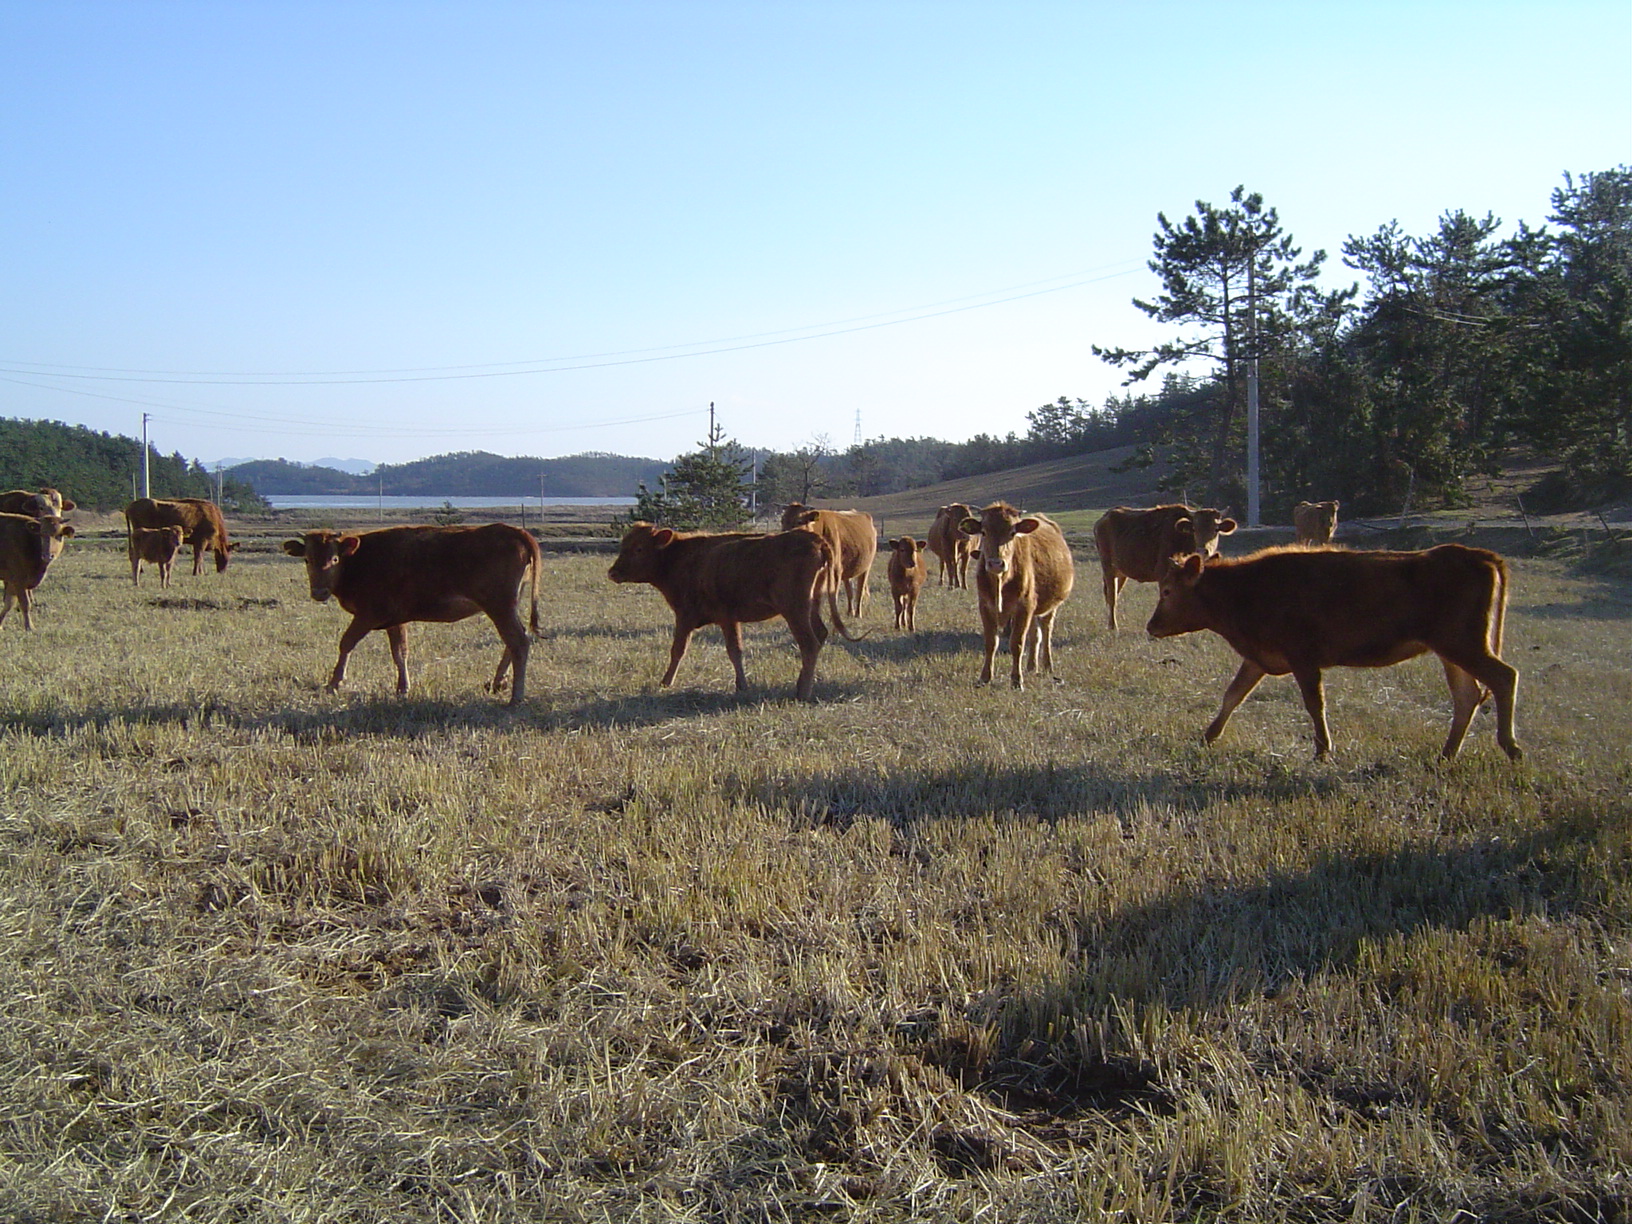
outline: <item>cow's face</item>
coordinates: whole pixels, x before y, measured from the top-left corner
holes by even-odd
[[[1219,537],[1233,533],[1238,528],[1235,519],[1223,517],[1216,509],[1199,509],[1191,512],[1190,520],[1194,546],[1187,550],[1177,549],[1173,551],[1194,551],[1207,556],[1217,556],[1219,549]]]
[[[801,503],[792,502],[784,510],[781,519],[782,530],[793,530],[812,520],[815,516],[813,511]]]
[[[35,561],[41,574],[60,553],[64,542],[75,534],[75,528],[63,523],[60,517],[46,517],[39,519],[30,519],[25,529],[36,548]]]
[[[1158,603],[1147,625],[1147,633],[1157,639],[1196,631],[1207,627],[1204,610],[1196,592],[1196,587],[1204,571],[1205,559],[1200,553],[1193,552],[1187,555],[1174,557],[1162,563],[1158,575],[1159,591]]]
[[[283,550],[289,555],[304,558],[307,572],[311,597],[318,602],[327,601],[333,594],[340,576],[343,560],[355,553],[361,541],[357,535],[343,535],[330,531],[313,531],[298,539],[285,540]],[[218,569],[225,567],[218,560]]]
[[[170,564],[181,547],[184,532],[178,525],[162,528],[138,528],[136,535],[138,552],[144,559],[160,564]]]
[[[888,545],[903,568],[909,570],[919,563],[920,552],[927,546],[927,542],[908,537],[889,540]]]
[[[980,536],[982,540],[980,549],[981,565],[985,571],[995,576],[1005,575],[1012,567],[1016,538],[1038,530],[1042,521],[1034,517],[1023,517],[1012,507],[1000,504],[987,507],[978,518],[965,518],[960,526],[962,533],[968,536]]]
[[[662,552],[675,538],[675,531],[646,523],[638,523],[629,528],[621,542],[619,554],[608,571],[608,578],[615,583],[652,582],[662,574]]]

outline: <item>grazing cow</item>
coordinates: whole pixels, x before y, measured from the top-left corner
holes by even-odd
[[[895,628],[915,631],[915,609],[919,594],[927,578],[927,570],[923,550],[928,546],[926,541],[916,540],[909,536],[890,540],[888,544],[891,551],[887,574],[895,611]]]
[[[482,612],[491,619],[505,646],[489,690],[502,692],[507,670],[514,668],[510,705],[523,702],[530,641],[518,612],[520,584],[531,575],[531,631],[538,634],[538,587],[541,565],[538,543],[531,534],[503,523],[468,527],[401,526],[348,535],[320,529],[284,542],[284,552],[305,560],[312,598],[322,603],[332,596],[353,618],[340,639],[338,659],[327,687],[332,693],[343,683],[349,654],[370,631],[385,630],[398,676],[397,693],[409,692],[405,624],[411,622],[453,623]]]
[[[965,535],[961,530],[961,523],[975,514],[974,508],[964,503],[953,503],[939,508],[928,534],[927,547],[940,561],[939,585],[968,588],[967,571],[971,559],[978,550],[978,538]]]
[[[748,686],[742,659],[741,624],[784,617],[799,647],[802,664],[795,691],[799,700],[811,700],[818,654],[829,633],[821,615],[821,599],[826,596],[839,633],[851,637],[838,612],[836,597],[841,581],[837,557],[825,538],[808,530],[791,530],[779,534],[682,532],[638,522],[627,530],[608,576],[613,583],[647,583],[657,588],[676,615],[669,664],[660,685],[671,686],[694,631],[711,623],[720,628],[739,692]]]
[[[75,534],[75,528],[63,523],[60,516],[37,517],[10,513],[0,513],[0,581],[4,587],[3,603],[0,607],[0,625],[4,622],[15,599],[21,610],[25,630],[32,630],[32,593],[43,579],[50,565],[60,552],[64,541]]]
[[[1012,659],[1011,682],[1015,690],[1023,687],[1022,670],[1038,671],[1040,653],[1042,670],[1052,673],[1052,635],[1056,613],[1070,595],[1074,584],[1074,569],[1070,550],[1057,524],[1042,515],[1025,516],[1005,502],[995,502],[961,524],[964,534],[982,536],[981,562],[977,569],[976,585],[984,638],[984,660],[978,683],[990,683],[999,633],[1008,632]]]
[[[1297,544],[1323,546],[1332,542],[1335,532],[1339,502],[1334,500],[1315,503],[1303,501],[1294,508],[1293,517]]]
[[[789,504],[782,515],[781,524],[784,531],[802,529],[818,534],[829,544],[838,560],[846,596],[846,613],[858,617],[862,615],[869,594],[868,583],[878,544],[878,534],[872,515],[852,510],[817,510],[795,502]]]
[[[25,515],[37,518],[60,517],[77,508],[76,502],[66,498],[55,488],[42,487],[35,492],[19,489],[0,493],[0,512]]]
[[[165,528],[136,528],[130,533],[127,541],[133,584],[138,586],[142,563],[146,561],[157,565],[162,587],[168,587],[174,559],[182,544],[183,532],[181,527],[173,525]]]
[[[215,503],[199,498],[164,499],[140,498],[130,502],[124,510],[128,533],[133,534],[137,528],[159,528],[173,525],[183,528],[185,542],[193,547],[193,576],[199,576],[202,571],[202,554],[207,547],[214,553],[217,573],[227,569],[230,553],[237,545],[229,543],[225,524],[221,511]]]
[[[1457,755],[1475,710],[1493,694],[1497,705],[1497,741],[1514,761],[1522,757],[1513,729],[1517,672],[1500,657],[1508,588],[1507,565],[1497,553],[1448,543],[1422,552],[1350,551],[1335,549],[1271,548],[1241,559],[1208,559],[1197,553],[1173,558],[1163,571],[1158,605],[1146,628],[1156,638],[1208,629],[1221,635],[1243,659],[1203,740],[1216,741],[1235,709],[1265,675],[1294,675],[1314,725],[1317,757],[1326,756],[1331,742],[1324,711],[1322,670],[1329,667],[1384,667],[1433,651],[1441,660],[1453,701],[1453,720],[1441,754],[1447,760]]]
[[[1117,507],[1105,513],[1095,526],[1095,535],[1102,571],[1104,596],[1108,611],[1109,628],[1118,628],[1117,611],[1118,598],[1127,581],[1158,582],[1161,565],[1177,553],[1198,553],[1209,556],[1217,555],[1219,537],[1235,532],[1237,523],[1213,509],[1192,509],[1183,505],[1165,505],[1147,509]]]

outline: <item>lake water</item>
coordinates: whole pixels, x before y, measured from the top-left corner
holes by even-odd
[[[635,497],[553,497],[541,499],[536,497],[451,497],[423,496],[266,495],[265,500],[275,509],[360,509],[381,508],[410,509],[439,508],[447,503],[461,509],[529,506],[629,506],[635,503]]]

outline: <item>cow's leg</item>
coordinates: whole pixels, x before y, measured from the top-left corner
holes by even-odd
[[[1039,639],[1041,667],[1043,671],[1051,675],[1053,671],[1052,648],[1052,634],[1057,612],[1057,608],[1037,618],[1037,632]]]
[[[907,628],[909,632],[915,632],[915,612],[917,595],[915,592],[908,595],[906,601],[906,606]]]
[[[980,611],[983,635],[983,664],[977,683],[983,685],[990,683],[992,678],[995,656],[1001,629],[998,615],[982,597],[980,604]]]
[[[801,667],[796,686],[796,697],[800,700],[813,700],[813,689],[819,653],[827,635],[816,633],[817,627],[822,626],[819,600],[812,598],[807,616],[796,613],[784,617],[801,653]]]
[[[4,621],[9,614],[14,598],[13,592],[11,587],[8,583],[4,588],[3,604],[0,604],[0,625],[3,625]]]
[[[172,565],[171,563],[161,563],[159,569],[161,580],[161,588],[167,588],[170,584]]]
[[[1107,606],[1109,628],[1113,631],[1117,629],[1117,602],[1124,580],[1116,572],[1113,565],[1107,560],[1102,559],[1102,582],[1104,599]]]
[[[354,618],[343,633],[340,640],[338,658],[327,686],[328,690],[332,692],[337,691],[344,682],[349,655],[372,629],[359,618]]]
[[[699,625],[686,618],[677,615],[674,630],[669,665],[660,682],[661,687],[671,686],[680,665],[686,654],[691,636]]]
[[[527,665],[530,649],[530,643],[525,627],[514,609],[510,609],[508,616],[494,614],[491,618],[505,645],[492,685],[492,691],[496,693],[502,691],[506,670],[513,666],[514,674],[510,702],[512,706],[520,704],[524,698]]]
[[[1448,659],[1441,658],[1446,680],[1453,702],[1453,717],[1447,737],[1441,751],[1441,757],[1446,760],[1454,759],[1460,749],[1474,714],[1486,696],[1484,689],[1470,673]]]
[[[1474,712],[1487,695],[1480,686],[1484,686],[1495,699],[1497,719],[1496,735],[1498,743],[1512,760],[1522,760],[1523,753],[1515,738],[1514,723],[1518,672],[1495,655],[1479,659],[1466,659],[1457,664],[1442,658],[1455,709],[1451,731],[1442,750],[1442,757],[1449,760],[1456,755]],[[1464,677],[1473,694],[1466,718],[1461,715],[1462,704],[1471,698],[1458,690],[1458,683],[1452,676],[1453,668]]]
[[[735,672],[735,686],[738,691],[745,691],[748,686],[747,679],[743,662],[741,628],[740,622],[727,620],[719,623],[726,650]]]
[[[202,542],[194,542],[193,547],[193,576],[198,578],[202,573],[202,559],[204,548]]]
[[[32,630],[32,591],[25,587],[19,587],[16,599],[22,616],[24,630]]]
[[[1294,677],[1298,685],[1306,708],[1313,722],[1316,742],[1316,758],[1324,758],[1330,754],[1331,740],[1325,712],[1322,676],[1320,669],[1316,668],[1311,670],[1294,669]]]
[[[1248,660],[1244,660],[1226,690],[1218,714],[1204,732],[1203,739],[1205,744],[1213,744],[1221,734],[1234,711],[1253,690],[1267,673],[1256,664]]]
[[[131,568],[133,585],[139,585],[139,577],[141,566],[141,559],[140,554],[136,552],[133,540],[128,551],[128,558]]]
[[[1032,635],[1034,620],[1031,607],[1018,603],[1012,609],[1009,626],[1009,642],[1011,657],[1011,686],[1017,690],[1022,690],[1024,665],[1029,655],[1034,666],[1035,641],[1028,641]]]
[[[407,644],[405,627],[399,624],[385,627],[392,658],[398,674],[397,691],[399,695],[405,695],[409,692],[410,684],[407,662]]]

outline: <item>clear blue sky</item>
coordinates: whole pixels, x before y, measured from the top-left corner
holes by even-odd
[[[862,433],[947,438],[1024,430],[1027,411],[1062,394],[1099,403],[1119,382],[1089,345],[1145,345],[1162,334],[1128,303],[1156,288],[1146,267],[1158,211],[1177,217],[1241,184],[1262,193],[1306,251],[1322,247],[1342,282],[1341,243],[1393,220],[1422,235],[1452,208],[1543,224],[1561,177],[1632,162],[1632,3],[1597,3],[988,3],[814,0],[527,3],[0,1],[0,416],[53,419],[138,436],[144,410],[159,450],[200,458],[355,456],[389,463],[459,449],[546,456],[596,450],[670,458],[702,440],[712,400],[728,433],[750,447],[793,448],[822,434],[841,448]]]

